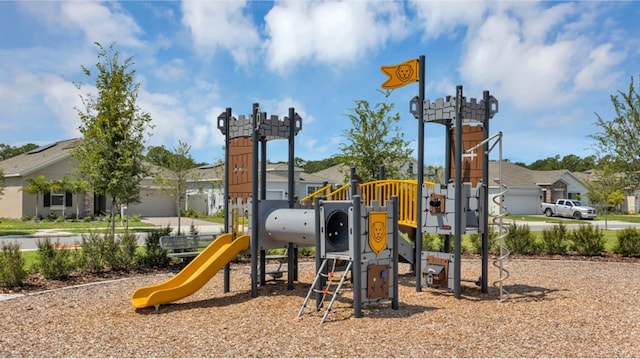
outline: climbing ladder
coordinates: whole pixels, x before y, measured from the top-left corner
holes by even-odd
[[[334,302],[342,287],[353,262],[349,257],[337,258],[340,256],[328,256],[323,261],[310,288],[298,313],[297,318],[300,318],[306,307],[312,293],[322,293],[322,299],[316,308],[318,312],[329,295],[331,296],[329,303],[326,307],[320,323],[323,324],[327,317],[331,309]],[[347,261],[347,264],[338,282],[335,281],[336,273],[336,263],[341,259]],[[327,278],[326,286],[321,290],[316,289],[316,285],[321,278]],[[330,260],[332,260],[332,270],[325,274],[324,271]],[[335,285],[335,289],[331,290],[331,285]]]

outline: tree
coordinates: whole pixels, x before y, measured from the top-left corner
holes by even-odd
[[[190,170],[194,168],[194,162],[189,153],[191,147],[186,143],[179,141],[179,145],[167,157],[166,170],[161,170],[156,173],[154,177],[154,182],[159,186],[159,190],[169,196],[175,204],[178,216],[178,235],[180,235],[181,217],[181,212],[186,195],[187,187],[187,180],[189,177]]]
[[[619,91],[617,95],[611,95],[611,100],[616,114],[614,118],[606,120],[596,113],[597,120],[596,124],[602,131],[589,136],[597,141],[594,146],[600,158],[608,156],[610,160],[603,168],[608,174],[617,173],[616,177],[620,183],[621,187],[633,191],[640,187],[640,95],[634,85],[633,77],[631,77],[629,88],[626,93]]]
[[[169,150],[163,145],[159,146],[151,146],[147,152],[146,159],[150,162],[161,167],[168,168],[170,161],[174,161],[173,157],[182,155],[176,153]],[[178,161],[183,161],[193,168],[200,166],[205,165],[205,163],[199,163],[194,160],[190,157],[184,157]]]
[[[0,161],[8,159],[35,149],[39,147],[37,144],[29,143],[22,146],[18,146],[14,147],[9,145],[4,144],[0,144]]]
[[[49,192],[50,188],[50,184],[46,179],[44,175],[38,175],[40,176],[27,178],[24,180],[28,183],[23,187],[23,191],[27,192],[27,193],[32,195],[36,195],[36,201],[35,214],[38,218],[39,198],[45,193]]]
[[[76,109],[81,120],[80,131],[83,136],[71,153],[78,161],[77,172],[87,180],[96,193],[110,196],[111,202],[111,233],[115,233],[115,216],[119,205],[139,201],[140,179],[147,174],[143,162],[147,131],[151,128],[150,124],[151,116],[140,109],[136,104],[140,83],[134,83],[135,70],[129,70],[133,63],[132,58],[128,58],[121,62],[119,52],[115,51],[113,43],[107,50],[97,42],[99,50],[95,76],[89,68],[81,66],[85,75],[95,81],[97,96],[90,93],[80,94],[84,109]],[[81,90],[82,85],[76,82],[76,87]]]
[[[607,204],[615,208],[615,211],[618,212],[620,211],[620,205],[624,202],[625,198],[625,197],[621,190],[617,189],[612,192],[611,192],[607,198]]]
[[[69,184],[69,191],[77,196],[76,201],[76,219],[79,219],[80,215],[79,211],[80,195],[84,194],[89,191],[90,187],[89,183],[85,180],[81,178],[77,178]]]
[[[358,173],[364,182],[377,178],[380,165],[385,165],[385,172],[390,179],[398,175],[400,167],[409,160],[412,150],[407,148],[409,141],[405,141],[404,136],[399,127],[400,116],[397,112],[393,115],[390,114],[394,107],[394,103],[378,103],[372,108],[366,100],[355,100],[356,108],[350,109],[351,113],[346,114],[352,124],[352,128],[343,132],[347,142],[340,145],[342,163],[356,167]]]

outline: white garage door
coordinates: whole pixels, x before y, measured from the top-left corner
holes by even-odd
[[[170,198],[156,190],[148,189],[142,189],[140,196],[142,203],[129,206],[129,214],[140,214],[141,216],[156,217],[177,216],[174,202]]]

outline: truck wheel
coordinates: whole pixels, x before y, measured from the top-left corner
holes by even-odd
[[[549,208],[545,209],[545,212],[544,212],[547,217],[551,217],[553,214],[552,210]]]
[[[581,213],[576,211],[575,213],[574,211],[573,218],[577,220],[583,219],[582,218]]]

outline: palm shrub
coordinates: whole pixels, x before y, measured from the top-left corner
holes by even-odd
[[[568,239],[568,234],[567,227],[562,222],[550,228],[543,229],[542,234],[542,247],[544,251],[548,254],[566,254],[569,246]]]
[[[56,249],[49,237],[36,240],[37,248],[38,263],[36,265],[36,269],[45,279],[64,279],[73,271],[74,265],[71,256],[71,251],[60,249]],[[59,240],[55,242],[59,245]]]
[[[635,228],[630,227],[617,232],[617,243],[614,249],[614,252],[622,255],[630,257],[635,256],[640,256],[640,232]]]
[[[25,265],[25,260],[20,249],[20,243],[12,241],[7,243],[2,242],[2,250],[0,253],[0,284],[8,288],[21,286],[26,278],[28,274],[24,267]]]
[[[165,267],[169,266],[170,260],[167,256],[167,251],[161,248],[160,243],[160,237],[170,235],[173,230],[167,225],[166,227],[159,229],[154,229],[147,233],[145,241],[145,254],[140,259],[141,263],[148,266]]]
[[[512,223],[509,226],[509,232],[505,238],[505,246],[509,249],[511,253],[527,255],[537,253],[539,249],[534,236],[531,232],[529,226],[525,224],[519,225]]]
[[[598,226],[584,225],[580,225],[578,229],[571,231],[570,238],[572,242],[571,248],[581,255],[592,256],[600,255],[605,249],[606,239],[605,241],[603,230],[599,229]]]

